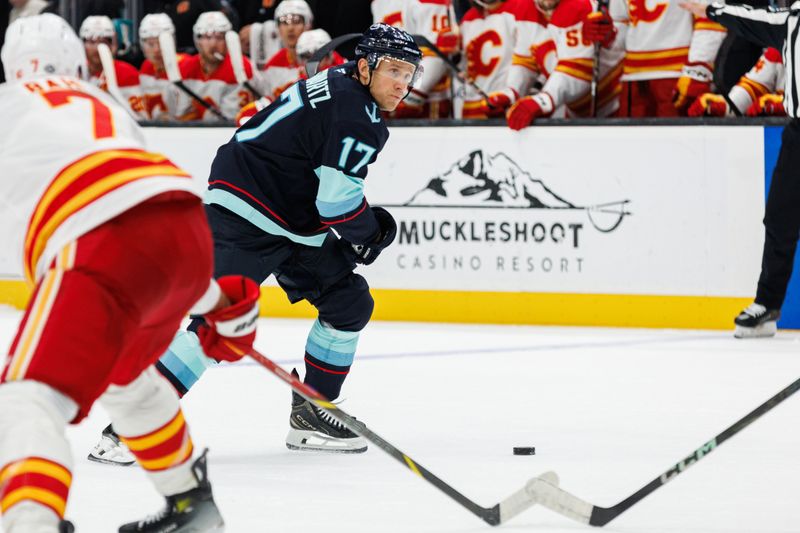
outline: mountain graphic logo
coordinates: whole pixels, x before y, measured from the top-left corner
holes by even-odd
[[[585,211],[590,222],[598,231],[606,233],[613,231],[620,225],[625,217],[632,214],[627,208],[631,201],[627,199],[585,206],[576,205],[555,192],[522,168],[508,156],[501,152],[491,155],[478,148],[454,164],[445,172],[431,179],[425,187],[414,194],[403,206],[408,207],[452,208],[487,208],[577,210]]]

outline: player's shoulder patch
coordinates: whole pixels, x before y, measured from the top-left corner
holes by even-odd
[[[562,0],[559,4],[552,15],[550,23],[556,26],[564,28],[572,26],[581,23],[586,16],[593,10],[589,0]]]

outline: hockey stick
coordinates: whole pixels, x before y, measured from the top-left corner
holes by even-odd
[[[361,37],[361,33],[349,33],[334,38],[316,51],[312,55],[305,64],[306,73],[309,78],[316,74],[320,62],[340,46],[351,41]]]
[[[602,527],[657,489],[671,480],[707,455],[727,440],[745,428],[800,389],[800,379],[798,379],[693,452],[643,487],[614,506],[606,508],[594,505],[571,494],[542,478],[535,478],[529,484],[531,492],[537,503],[571,519],[594,526]]]
[[[114,62],[113,55],[108,45],[104,43],[98,43],[97,48],[98,53],[102,66],[108,92],[120,106],[124,108],[134,120],[138,120],[142,118],[135,115],[119,88]]]
[[[482,507],[455,489],[368,428],[363,422],[358,421],[313,389],[257,351],[253,349],[249,356],[290,386],[293,390],[318,407],[324,410],[347,427],[380,448],[414,473],[433,485],[475,515],[490,525],[498,525],[504,523],[533,505],[536,501],[531,497],[530,487],[537,479],[545,480],[549,486],[557,486],[558,480],[554,473],[548,472],[531,480],[523,487],[492,507]]]
[[[238,34],[232,30],[225,33],[225,39],[228,52],[230,56],[235,78],[237,82],[248,90],[257,98],[262,98],[263,94],[255,89],[249,82],[244,66],[244,59],[242,54],[241,45]]]
[[[180,89],[191,98],[199,103],[215,115],[224,120],[231,120],[224,116],[219,108],[203,99],[183,83],[177,61],[177,56],[174,39],[172,35],[166,32],[159,35],[159,43],[162,54],[163,61],[168,80]]]
[[[413,37],[418,46],[429,48],[437,56],[453,71],[457,78],[471,86],[480,96],[486,100],[489,107],[495,107],[488,104],[489,98],[488,94],[462,71],[459,68],[455,63],[426,37],[421,35],[413,35]]]
[[[597,97],[598,85],[600,77],[600,62],[601,42],[594,42],[593,68],[590,92],[591,93],[590,116],[594,118],[597,116]],[[602,12],[603,8],[608,9],[609,4],[609,0],[599,0],[597,6],[597,12]]]
[[[263,43],[263,25],[259,22],[255,22],[250,25],[250,37],[249,56],[254,68],[258,70],[266,63],[266,59],[262,57],[265,55]]]

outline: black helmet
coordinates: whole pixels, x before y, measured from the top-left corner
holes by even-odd
[[[410,34],[403,30],[383,23],[375,23],[363,35],[355,49],[356,59],[366,58],[371,71],[376,67],[379,59],[386,56],[407,62],[417,67],[423,56]]]

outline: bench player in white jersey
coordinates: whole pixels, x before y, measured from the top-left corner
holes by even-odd
[[[450,116],[451,109],[450,72],[444,61],[428,48],[421,47],[424,56],[421,62],[424,73],[418,84],[392,114],[392,118],[446,118]],[[408,0],[403,3],[401,20],[404,29],[414,35],[420,35],[425,37],[446,55],[451,56],[460,51],[460,37],[450,0]]]
[[[75,528],[63,519],[72,478],[70,445],[65,436],[66,425],[82,421],[98,398],[158,492],[166,497],[167,509],[151,518],[123,525],[120,533],[189,532],[222,531],[224,527],[207,479],[205,453],[194,460],[193,444],[174,389],[152,368],[190,309],[205,315],[208,325],[201,337],[205,352],[233,361],[252,349],[257,312],[258,285],[242,276],[212,281],[212,243],[202,204],[190,176],[162,155],[145,150],[142,132],[128,113],[107,94],[79,78],[87,69],[83,45],[66,22],[52,13],[19,19],[9,26],[1,55],[8,83],[0,85],[0,113],[7,126],[0,131],[0,250],[28,281],[34,290],[0,375],[0,509],[5,533],[71,533]],[[242,327],[243,336],[233,336],[235,326]]]
[[[583,37],[582,30],[585,18],[593,12],[591,0],[537,0],[538,8],[549,17],[548,31],[556,47],[557,65],[538,94],[520,99],[508,112],[508,123],[511,128],[517,130],[524,128],[537,118],[551,116],[558,107],[564,105],[567,109],[567,116],[586,117],[591,115],[591,88],[594,60],[594,45]],[[619,107],[619,81],[622,71],[622,58],[624,52],[619,46],[609,48],[601,47],[599,55],[600,66],[596,100],[596,115],[602,117],[612,116]]]
[[[113,57],[118,48],[116,32],[111,19],[105,16],[89,16],[81,24],[79,34],[84,43],[85,51],[89,67],[90,81],[103,90],[109,91],[98,50],[98,43],[105,43],[110,49]],[[122,97],[127,101],[128,106],[133,114],[139,118],[146,118],[140,84],[139,74],[136,68],[122,60],[114,59],[113,61],[117,84]]]
[[[511,106],[519,97],[529,95],[534,88],[535,84],[543,84],[555,69],[557,62],[556,46],[548,30],[549,16],[539,8],[535,1],[531,0],[523,3],[523,8],[517,17],[517,35],[508,80],[510,92],[499,93],[498,95],[490,95],[489,101],[493,105],[505,108]]]
[[[613,33],[614,27],[609,24],[610,19],[625,25],[625,31],[620,32],[616,39],[623,40],[626,51],[623,74],[620,116],[638,117],[653,116],[665,117],[685,115],[688,108],[698,96],[710,90],[713,72],[713,65],[726,31],[723,26],[704,18],[698,18],[679,7],[677,2],[669,0],[658,1],[646,0],[610,0],[610,12],[594,18],[592,22],[598,40],[614,39],[613,35],[603,35],[602,27]]]
[[[461,24],[461,33],[466,63],[466,76],[490,96],[494,93],[510,94],[508,77],[512,61],[517,33],[517,20],[524,9],[524,3],[532,0],[471,0],[472,6],[465,14]],[[461,114],[463,119],[482,119],[502,116],[506,109],[501,106],[490,106],[488,101],[467,84]]]
[[[373,23],[383,23],[404,29],[403,13],[407,0],[371,0],[371,10],[373,17]]]
[[[690,107],[688,112],[689,116],[734,116],[738,115],[759,116],[774,116],[785,115],[785,110],[783,106],[784,68],[780,51],[774,48],[767,48],[756,63],[739,81],[729,92],[727,97],[712,93],[706,93],[700,96]]]
[[[313,24],[313,14],[308,4],[303,0],[283,0],[275,10],[275,19],[282,44],[282,48],[269,59],[263,71],[259,72],[259,88],[264,95],[274,100],[279,95],[287,88],[297,81],[302,75],[303,67],[296,54],[297,41],[304,32],[311,29]]]
[[[170,34],[174,40],[175,30],[173,22],[166,13],[147,14],[140,23],[139,28],[140,45],[146,58],[140,68],[140,83],[144,101],[144,106],[147,116],[151,120],[169,121],[176,120],[177,114],[178,90],[173,83],[169,81],[165,69],[159,42],[159,36],[163,33]],[[187,56],[179,53],[177,58],[179,63]]]
[[[298,39],[296,47],[296,51],[298,59],[302,67],[296,81],[308,78],[305,69],[305,64],[317,50],[331,41],[330,35],[323,29],[308,30],[303,32]],[[241,126],[259,111],[271,104],[274,99],[264,96],[242,108],[235,120],[237,126]],[[316,70],[322,71],[332,67],[344,64],[347,61],[340,55],[334,51],[326,57],[321,59]]]
[[[225,40],[225,33],[233,28],[226,16],[220,10],[201,13],[193,27],[194,39],[198,54],[185,58],[179,65],[184,84],[201,98],[217,106],[225,117],[232,120],[243,107],[253,100],[254,94],[237,83]],[[178,119],[184,121],[199,120],[215,122],[221,119],[188,95],[179,94]],[[245,73],[249,80],[253,75],[251,65],[247,58],[243,58]]]

